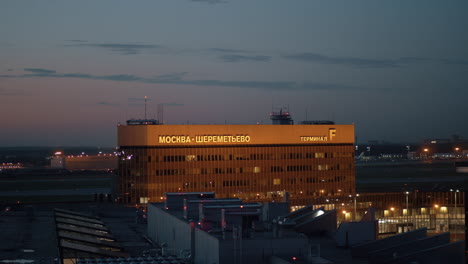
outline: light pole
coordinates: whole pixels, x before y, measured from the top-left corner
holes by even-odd
[[[359,197],[359,194],[355,194],[354,197],[354,216],[353,218],[355,222],[357,218],[357,197]],[[350,198],[354,196],[353,195],[349,195]]]
[[[357,218],[357,197],[359,197],[359,194],[356,194],[354,198],[354,218],[355,222]]]
[[[406,232],[410,231],[408,230],[409,226],[409,192],[407,191],[405,192],[406,196],[406,219],[407,217],[406,221],[407,219],[406,228]]]
[[[455,220],[454,234],[455,232],[456,233],[457,226],[457,193],[459,192],[458,188],[457,190],[450,189],[450,192],[454,192],[454,214],[451,215],[454,216]],[[455,233],[455,236],[457,235]]]

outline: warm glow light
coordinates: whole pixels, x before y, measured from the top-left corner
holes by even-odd
[[[391,207],[390,210],[393,211],[396,209],[393,207]]]
[[[344,210],[341,212],[344,214],[348,213]]]
[[[424,152],[428,152],[430,150],[428,148],[424,148]]]
[[[434,205],[435,208],[439,208],[439,205],[437,204]]]

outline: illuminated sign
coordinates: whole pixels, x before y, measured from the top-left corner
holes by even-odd
[[[334,128],[329,128],[329,131],[328,136],[300,136],[300,141],[305,142],[323,142],[332,141],[333,139],[336,135],[336,129]]]
[[[324,141],[328,141],[328,140],[327,136],[301,136],[300,139],[301,141],[306,142],[311,142]]]
[[[195,136],[191,137],[187,135],[163,135],[159,137],[159,143],[164,144],[188,143],[248,143],[251,139],[249,135],[205,135]]]

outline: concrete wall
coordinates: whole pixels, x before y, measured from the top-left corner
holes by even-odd
[[[378,250],[395,246],[402,243],[424,238],[425,238],[427,234],[427,228],[423,228],[404,233],[382,239],[358,245],[351,248],[351,253],[353,257],[358,258],[367,258],[370,252]]]
[[[221,263],[225,264],[248,263],[263,263],[268,262],[273,255],[288,259],[293,256],[302,257],[308,256],[310,250],[307,237],[285,238],[267,238],[257,237],[253,239],[248,238],[233,240],[231,231],[226,234],[226,240],[220,239],[195,227],[194,236],[195,248],[194,259],[194,263],[207,264],[216,264]],[[167,248],[177,254],[183,250],[190,251],[191,247],[191,239],[190,224],[183,220],[152,204],[148,204],[148,236],[154,241],[160,244],[164,243],[168,244]]]
[[[190,225],[186,222],[178,218],[151,204],[148,204],[148,236],[154,241],[160,244],[165,243],[167,244],[167,248],[168,250],[178,254],[182,250],[190,250],[191,246],[190,245],[191,238],[190,229]]]
[[[368,254],[370,255],[369,262],[372,263],[390,263],[394,259],[398,257],[412,254],[416,252],[430,248],[446,245],[450,243],[450,233],[443,233],[424,238],[400,244],[393,247],[382,249],[377,251],[373,251]]]
[[[458,241],[456,242],[428,249],[423,251],[419,251],[411,255],[402,257],[397,259],[390,263],[413,263],[436,264],[444,263],[457,264],[465,264],[465,251],[464,253],[465,246],[465,241]]]
[[[342,222],[335,234],[335,240],[338,246],[344,247],[348,246],[352,246],[363,243],[375,240],[376,234],[376,222]]]
[[[195,264],[214,264],[221,263],[219,257],[219,240],[207,233],[199,229],[195,229]]]

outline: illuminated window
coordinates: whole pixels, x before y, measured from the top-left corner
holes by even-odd
[[[315,158],[325,158],[325,153],[315,153]]]
[[[274,179],[273,180],[273,185],[280,185],[281,183],[281,179],[277,178],[276,178]]]
[[[318,169],[319,171],[324,170],[328,170],[328,165],[318,165]]]
[[[260,173],[261,172],[261,168],[259,167],[254,167],[254,168],[253,172],[256,173]]]
[[[195,155],[186,155],[186,161],[196,161],[197,160],[197,156]]]

